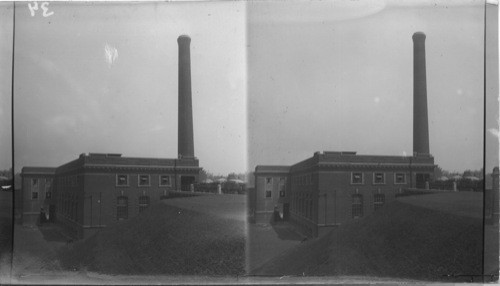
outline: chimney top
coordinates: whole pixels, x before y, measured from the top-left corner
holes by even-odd
[[[179,44],[181,41],[186,42],[190,42],[191,40],[191,38],[187,35],[180,35],[177,40]]]
[[[425,33],[418,31],[420,32],[415,32],[412,37],[413,40],[420,39],[425,40],[426,36]]]

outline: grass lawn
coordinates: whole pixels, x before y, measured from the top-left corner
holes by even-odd
[[[414,196],[401,197],[397,199],[398,201],[421,207],[437,210],[456,215],[482,219],[483,215],[483,192],[446,192],[444,193],[430,194]]]
[[[301,244],[294,249],[272,260],[253,272],[258,275],[269,275],[356,276],[402,278],[431,281],[465,281],[470,278],[450,278],[443,276],[450,274],[480,274],[482,254],[482,220],[473,217],[456,215],[397,201],[387,205],[372,215],[343,225],[321,238]]]
[[[238,220],[242,222],[246,220],[246,196],[242,195],[224,194],[226,195],[206,194],[187,198],[179,198],[162,200],[161,203],[172,206],[203,213],[216,216],[222,218]]]
[[[196,197],[167,200],[152,205],[140,215],[106,228],[83,242],[76,243],[72,249],[61,254],[61,265],[66,269],[86,269],[90,271],[109,274],[132,274],[207,275],[237,275],[244,274],[245,268],[245,223],[237,219],[229,218],[235,207],[229,207],[231,201],[234,203],[242,198],[229,198],[224,195],[217,198],[209,197],[205,198],[215,206],[218,199],[223,207],[218,210],[209,207],[203,208],[198,204],[204,200]],[[193,204],[189,204],[189,200],[194,200]],[[244,208],[240,211],[245,212]]]

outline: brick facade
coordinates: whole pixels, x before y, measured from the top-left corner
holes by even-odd
[[[380,156],[358,155],[354,152],[316,152],[312,157],[291,166],[257,166],[255,172],[255,193],[254,197],[255,219],[256,223],[268,223],[274,220],[273,213],[277,210],[284,219],[288,219],[295,224],[306,234],[312,236],[317,236],[322,232],[355,218],[365,216],[370,214],[383,205],[394,200],[396,193],[406,188],[425,188],[432,179],[435,165],[433,157],[426,155],[420,155],[411,157],[397,156]],[[285,195],[279,195],[280,186],[275,183],[285,178]],[[272,189],[272,197],[268,196],[267,190]],[[270,179],[273,184],[268,184]]]
[[[55,172],[55,168],[41,167],[24,167],[21,174],[22,182],[22,187],[21,191],[23,200],[20,212],[22,215],[22,220],[23,224],[35,224],[38,222],[42,208],[48,212],[53,200],[53,181]]]
[[[267,223],[272,222],[275,208],[278,208],[281,214],[285,213],[283,209],[286,203],[289,203],[289,169],[291,168],[284,166],[274,166],[270,167],[266,166],[257,166],[255,174],[255,189],[252,193],[252,197],[253,203],[250,204],[254,209],[252,210],[256,222],[262,222]]]
[[[181,190],[188,191],[192,189],[191,185],[198,181],[200,169],[197,158],[166,159],[150,158],[137,158],[123,157],[119,154],[98,154],[90,153],[81,155],[75,160],[53,169],[53,189],[52,200],[49,202],[55,210],[55,219],[62,224],[77,237],[81,238],[90,235],[99,229],[119,220],[133,217],[150,204],[158,201],[169,192]],[[23,171],[23,178],[30,179],[31,175],[25,172],[26,167]],[[31,191],[23,186],[24,196]],[[39,206],[34,206],[36,210],[39,215]],[[24,220],[28,223],[33,223],[33,221]],[[30,203],[25,199],[25,204]]]

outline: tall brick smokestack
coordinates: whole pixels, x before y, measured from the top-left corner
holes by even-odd
[[[193,158],[194,156],[193,127],[192,106],[191,81],[190,56],[190,44],[191,40],[189,36],[185,35],[180,35],[177,40],[179,46],[178,79],[178,151],[179,157],[187,158]]]
[[[429,154],[429,140],[428,123],[427,100],[426,75],[425,46],[426,35],[422,32],[415,32],[412,37],[414,45],[414,88],[413,90],[414,94],[413,117],[413,152],[419,154]]]

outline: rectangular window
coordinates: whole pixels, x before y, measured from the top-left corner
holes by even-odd
[[[301,207],[300,205],[301,215],[304,216],[305,216],[305,198],[304,194],[302,194],[300,200]]]
[[[138,183],[139,186],[150,186],[150,176],[148,175],[139,175],[138,178],[139,178]]]
[[[374,209],[375,211],[379,209],[384,205],[385,201],[385,194],[375,194],[374,197]]]
[[[52,179],[46,179],[45,186],[45,195],[46,199],[50,199],[51,197],[51,191]]]
[[[78,204],[76,201],[74,204],[75,215],[74,216],[76,222],[80,221],[79,220],[78,213]]]
[[[309,213],[308,218],[311,219],[312,219],[312,212],[313,204],[312,199],[309,199]]]
[[[406,184],[406,178],[405,173],[395,173],[395,184]]]
[[[148,196],[143,196],[139,197],[139,210],[140,214],[142,212],[149,206],[150,200]]]
[[[116,177],[116,186],[128,186],[129,184],[129,179],[128,175],[120,174],[119,173]]]
[[[308,217],[308,206],[309,206],[307,197],[304,197],[304,211],[303,215],[306,217]]]
[[[266,194],[266,198],[268,198],[272,197],[272,177],[266,177],[266,184],[265,188]]]
[[[361,172],[355,172],[351,173],[351,184],[363,184],[363,173]]]
[[[362,195],[358,194],[352,196],[352,217],[354,218],[358,218],[363,217],[363,199]]]
[[[285,197],[285,187],[286,189],[285,179],[284,177],[280,177],[279,182],[279,191],[280,197]]]
[[[160,175],[160,182],[159,186],[171,186],[170,176],[168,175]]]
[[[121,196],[117,198],[117,220],[123,220],[128,218],[128,198],[124,196]]]
[[[373,182],[375,184],[385,184],[385,174],[380,172],[376,172],[378,173],[374,173]]]
[[[39,180],[35,178],[31,179],[31,195],[32,199],[38,199],[39,184]]]

